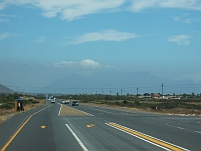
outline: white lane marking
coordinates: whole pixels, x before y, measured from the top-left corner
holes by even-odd
[[[61,105],[60,108],[58,115],[59,116],[60,116],[61,108],[62,110],[62,105],[60,104]]]
[[[69,126],[68,124],[65,124],[66,126],[72,134],[79,144],[83,150],[84,151],[88,151],[88,150],[77,136]]]
[[[185,128],[179,127],[175,127],[179,129],[183,129]]]
[[[172,123],[166,123],[166,125],[172,127],[177,128],[183,130],[194,132],[196,133],[200,133],[201,135],[201,131],[197,131],[184,128],[175,126],[173,125],[169,125]]]
[[[118,124],[117,123],[113,123],[120,126],[124,128],[138,133],[149,137],[162,142],[170,145],[176,147],[185,151],[191,151],[187,149],[179,146],[177,145],[175,145],[173,144],[162,140],[146,134],[132,129]],[[171,151],[171,150],[167,148],[155,143],[143,138],[136,135],[128,132],[122,129],[109,124],[110,123],[104,123],[107,125],[114,128],[126,133],[133,136],[145,141],[149,143],[164,149],[170,151]]]
[[[201,132],[199,131],[195,131],[196,133],[200,133],[201,135]]]
[[[107,123],[104,123],[107,125],[121,131],[133,136],[144,141],[154,145],[158,147],[165,149],[163,150],[172,151],[164,147],[154,143],[143,138],[138,136],[125,131],[119,128],[113,126]],[[128,129],[129,129],[129,128],[128,127]],[[145,133],[145,135],[146,135],[146,134]]]

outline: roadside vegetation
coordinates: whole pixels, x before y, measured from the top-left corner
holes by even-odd
[[[12,94],[6,94],[2,93],[1,95],[0,93],[0,123],[1,123],[9,118],[14,115],[20,112],[15,110],[15,99],[18,98],[22,98],[23,100],[23,105],[24,111],[26,111],[42,105],[45,103],[45,99],[44,95],[40,96],[41,95],[37,96],[25,95],[16,93]]]
[[[126,94],[128,95],[119,95],[118,93],[115,95],[93,94],[85,94],[57,95],[51,94],[54,96],[58,99],[73,100],[78,100],[82,103],[85,103],[91,105],[97,105],[114,107],[118,107],[139,110],[147,112],[151,112],[169,114],[176,115],[180,114],[181,115],[201,115],[201,95],[199,94],[195,95],[193,92],[192,94],[168,95],[154,94],[144,93],[143,95],[137,94],[139,95]],[[25,111],[41,106],[45,103],[45,95],[35,95],[33,96],[25,94],[20,94],[17,93],[13,94],[0,94],[0,123],[4,121],[11,116],[19,112],[15,110],[15,98],[23,98],[23,106]]]

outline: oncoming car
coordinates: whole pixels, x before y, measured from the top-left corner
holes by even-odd
[[[56,102],[56,98],[52,98],[54,99],[51,99],[51,104]]]
[[[60,100],[60,103],[63,104],[69,104],[69,100],[62,100],[64,99]]]
[[[79,106],[79,103],[77,101],[73,101],[72,104],[72,106]]]

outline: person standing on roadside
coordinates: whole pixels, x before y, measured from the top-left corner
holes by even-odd
[[[23,111],[24,111],[23,105],[21,101],[20,106],[20,110]]]

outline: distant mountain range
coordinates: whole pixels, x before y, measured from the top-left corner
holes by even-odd
[[[181,94],[186,93],[188,94],[193,92],[195,93],[199,93],[201,92],[200,88],[201,84],[196,84],[190,80],[173,80],[165,79],[161,77],[153,75],[148,72],[98,72],[100,73],[95,73],[89,76],[82,76],[78,74],[73,73],[67,76],[57,80],[52,83],[52,84],[45,87],[37,90],[37,93],[51,93],[74,94],[80,94],[84,93],[91,94],[112,94],[114,95],[118,93],[121,94],[128,94],[126,93],[133,94],[156,93],[171,94],[175,93],[176,94]]]
[[[1,93],[12,94],[16,92],[8,88],[1,84],[0,85],[0,95]]]

